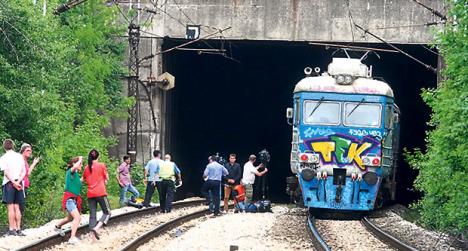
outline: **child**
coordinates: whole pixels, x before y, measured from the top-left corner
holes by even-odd
[[[82,184],[78,172],[81,171],[82,165],[82,157],[80,156],[71,159],[67,166],[65,186],[65,190],[62,201],[62,208],[68,212],[67,216],[55,226],[55,230],[61,233],[61,227],[67,223],[71,222],[71,236],[68,243],[73,244],[79,244],[79,240],[76,236],[76,232],[81,220],[80,211],[81,213],[81,204],[82,200],[80,196],[81,188]]]

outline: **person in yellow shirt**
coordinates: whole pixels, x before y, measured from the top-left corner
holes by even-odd
[[[171,161],[171,155],[167,153],[164,157],[164,161],[160,162],[158,167],[156,169],[156,173],[159,177],[158,188],[160,203],[161,213],[169,213],[172,208],[172,203],[174,199],[176,177],[179,182],[179,186],[182,185],[181,171],[180,170],[175,163]]]

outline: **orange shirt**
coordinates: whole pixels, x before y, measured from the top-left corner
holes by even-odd
[[[90,198],[98,197],[103,196],[107,196],[106,188],[105,183],[107,176],[107,169],[104,163],[93,163],[92,166],[92,172],[90,172],[90,170],[88,166],[87,165],[83,174],[83,177],[88,187],[87,197]]]

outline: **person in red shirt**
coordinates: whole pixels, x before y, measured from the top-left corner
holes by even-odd
[[[109,202],[107,198],[106,185],[109,178],[107,170],[106,165],[103,163],[98,162],[99,152],[95,149],[90,151],[88,158],[88,164],[85,169],[83,175],[83,179],[88,186],[88,190],[87,195],[89,208],[90,212],[89,221],[89,228],[92,235],[95,239],[99,239],[98,231],[102,226],[107,224],[110,218],[111,214],[110,209]],[[101,208],[103,214],[97,223],[96,221],[97,203]]]

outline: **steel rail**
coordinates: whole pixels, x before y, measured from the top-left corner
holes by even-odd
[[[21,251],[26,250],[33,250],[33,251],[46,249],[52,246],[60,244],[67,241],[69,239],[71,230],[70,229],[63,231],[64,234],[57,233],[24,246],[15,250]],[[151,207],[128,212],[115,216],[111,216],[109,221],[108,226],[110,226],[126,221],[131,218],[136,218],[153,213],[158,212],[160,209],[159,205],[154,207]],[[189,206],[198,205],[206,202],[206,199],[199,199],[199,200],[176,202],[173,204],[173,208],[180,208]],[[77,235],[81,235],[89,232],[89,224],[81,225],[77,230]]]
[[[392,247],[402,251],[418,251],[418,249],[416,249],[402,242],[402,241],[387,233],[382,230],[368,219],[368,217],[364,217],[361,221],[361,222],[366,228],[369,232],[370,232],[380,240],[388,244]]]
[[[331,251],[331,249],[330,248],[322,238],[319,233],[316,227],[315,222],[315,217],[314,217],[309,214],[308,219],[308,224],[310,231],[311,229],[312,241],[314,246],[317,250],[322,251]]]
[[[133,251],[145,244],[154,238],[157,237],[171,229],[172,229],[188,221],[205,216],[211,213],[208,209],[204,209],[177,218],[158,226],[155,228],[147,232],[130,242],[125,245],[120,251]]]

